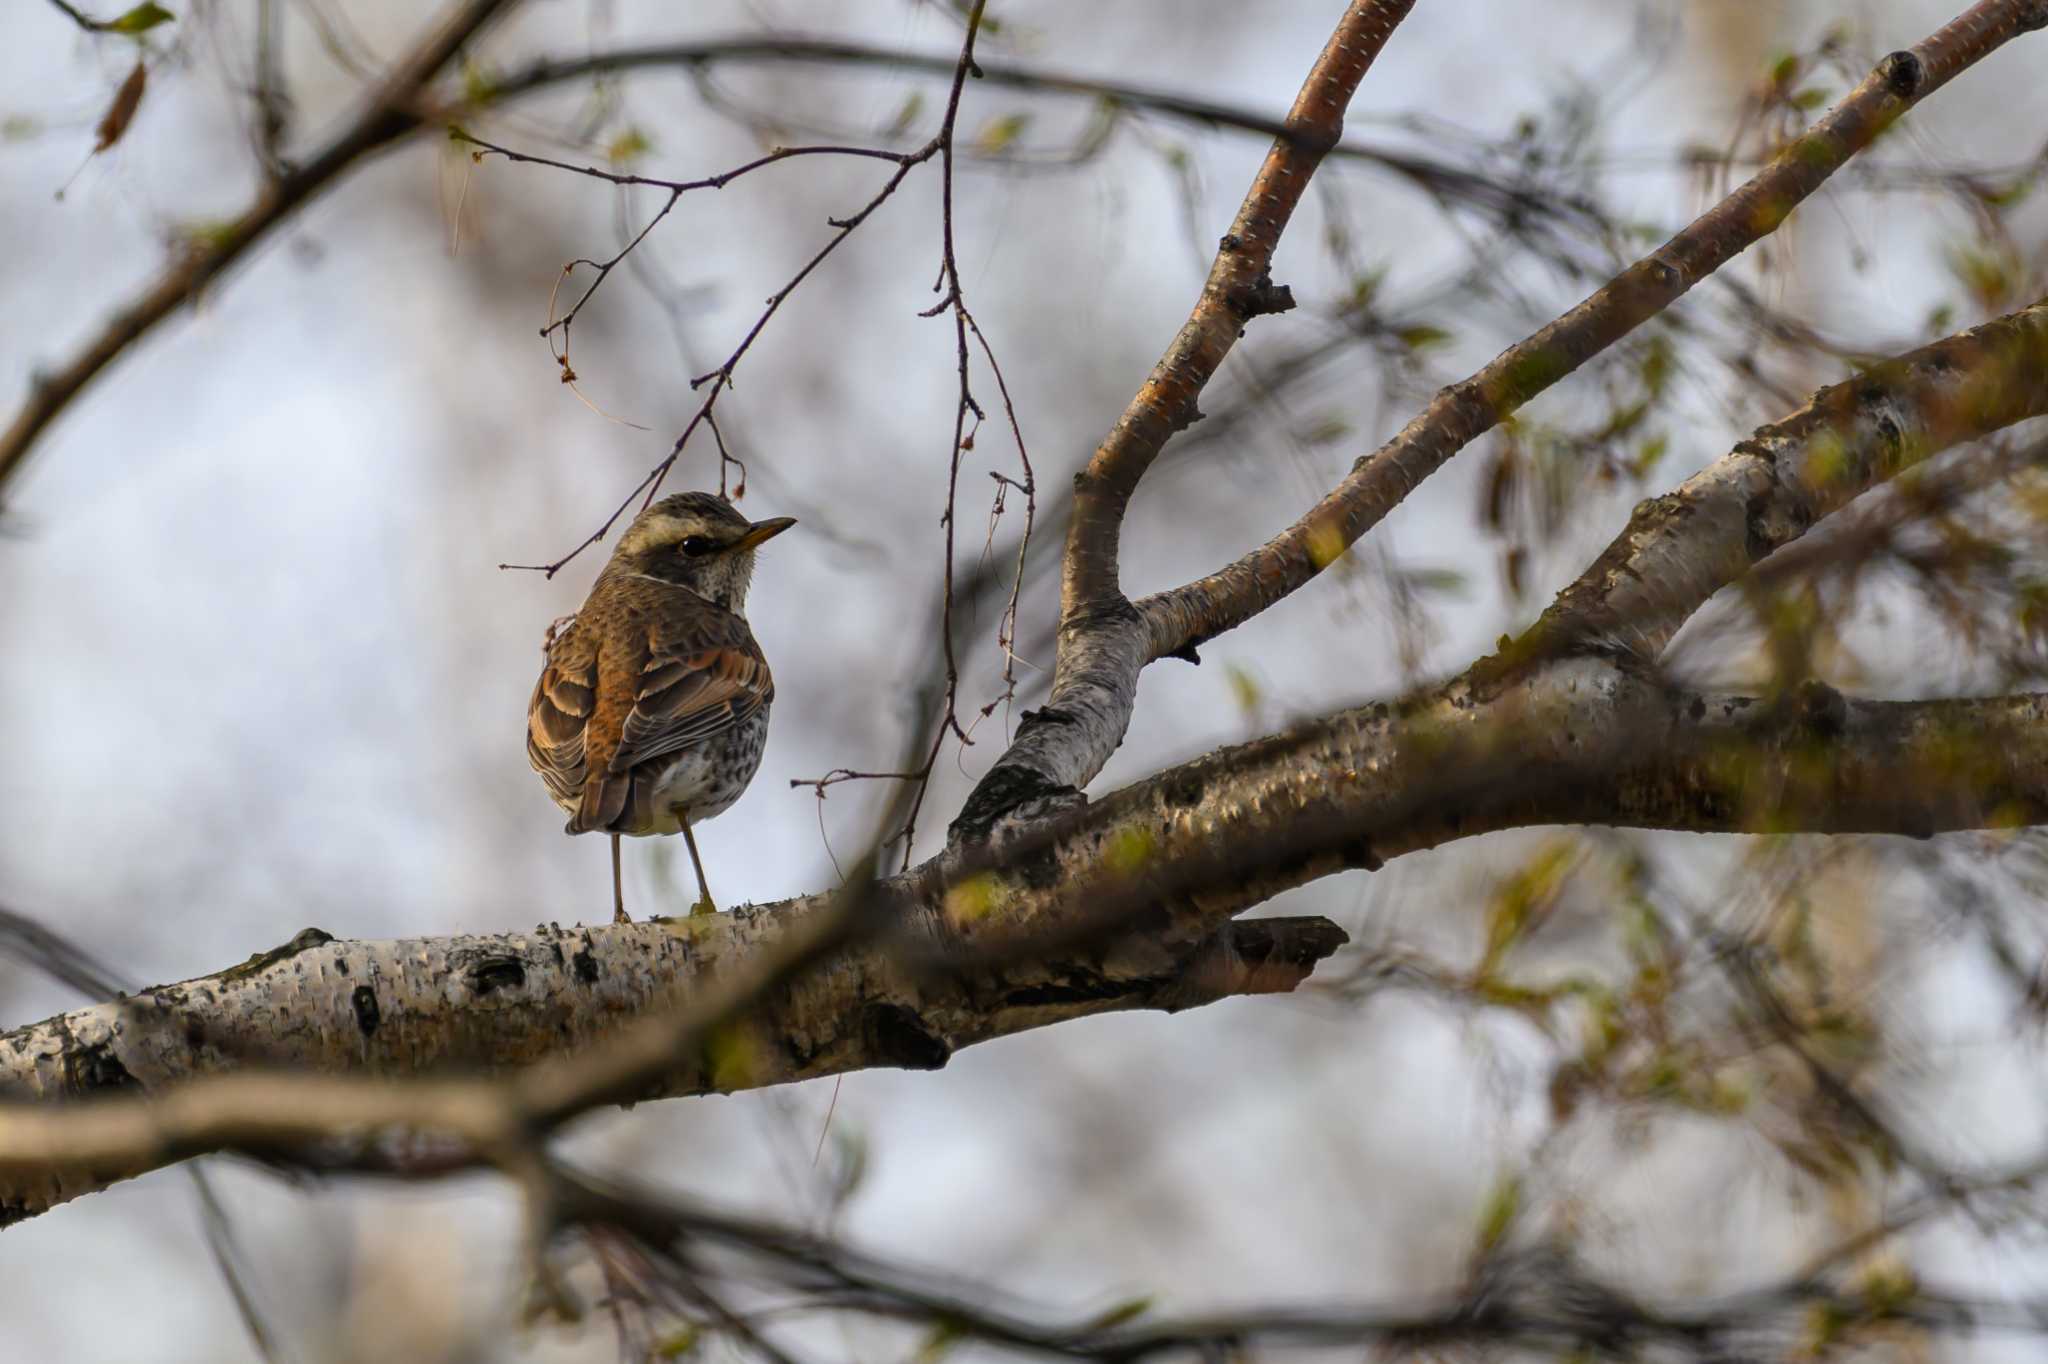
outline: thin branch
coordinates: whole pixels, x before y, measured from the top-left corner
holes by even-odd
[[[1287,135],[1276,139],[1220,245],[1195,310],[1076,480],[1075,504],[1063,571],[1062,618],[1066,623],[1124,602],[1119,584],[1118,549],[1122,519],[1132,493],[1169,437],[1194,419],[1198,397],[1251,318],[1293,307],[1292,296],[1267,277],[1279,240],[1328,149],[1341,141],[1343,113],[1371,64],[1412,6],[1414,0],[1370,0],[1350,6],[1308,75],[1286,121]]]
[[[709,391],[664,458],[653,467],[593,532],[562,556],[545,564],[499,564],[500,569],[539,571],[550,577],[605,537],[635,502],[649,506],[698,427],[712,420],[719,397],[730,388],[736,368],[791,294],[899,188],[911,170],[927,161],[937,150],[935,146],[905,155],[882,187],[858,212],[844,219],[830,219],[835,234],[774,294],[732,352],[715,368],[691,379],[692,390],[709,386]],[[673,193],[669,202],[641,234],[600,272],[599,279],[629,253],[675,201]],[[566,347],[557,359],[566,361]],[[541,334],[554,330],[552,322]]]
[[[556,292],[550,292],[549,318],[540,330],[561,372],[562,381],[573,386],[579,377],[570,362],[571,326],[613,272],[637,250],[687,192],[722,188],[749,173],[796,157],[835,156],[881,160],[896,165],[897,171],[862,211],[848,220],[832,220],[837,232],[788,285],[774,295],[740,345],[718,369],[692,379],[693,389],[718,380],[665,458],[649,472],[599,529],[561,558],[545,565],[499,564],[499,568],[541,571],[550,576],[604,537],[637,497],[650,503],[665,476],[700,424],[710,428],[720,453],[720,486],[724,488],[726,467],[734,463],[717,428],[713,410],[743,356],[796,287],[899,187],[909,170],[932,156],[932,146],[910,154],[849,145],[779,147],[730,170],[694,180],[675,180],[613,172],[510,149],[472,135],[460,127],[450,127],[451,140],[474,147],[471,157],[479,162],[485,155],[566,171],[622,187],[643,186],[668,190],[667,198],[649,220],[604,262],[581,257],[564,265],[555,290],[580,266],[592,269],[595,276],[572,305],[558,316],[555,310]]]
[[[267,175],[278,179],[290,171],[284,155],[285,142],[289,131],[292,103],[283,72],[281,26],[283,22],[281,0],[257,0],[254,97],[257,114],[256,141],[258,157]]]
[[[187,244],[156,281],[113,316],[71,360],[35,374],[28,399],[0,435],[0,497],[45,431],[90,384],[132,346],[270,235],[277,226],[371,155],[422,129],[474,113],[476,106],[454,99],[436,103],[429,85],[448,57],[511,0],[466,0],[447,24],[385,81],[361,115],[323,148],[287,173],[203,243]],[[493,83],[484,103],[501,104],[590,76],[646,69],[701,66],[723,62],[795,62],[873,66],[950,76],[954,58],[788,35],[772,35],[652,46],[534,62]],[[1286,137],[1285,123],[1245,109],[1144,87],[1001,63],[978,62],[983,80],[1026,91],[1094,97],[1211,127]],[[1445,200],[1474,202],[1499,215],[1550,215],[1558,207],[1492,178],[1395,150],[1346,143],[1329,154],[1378,164]],[[325,34],[345,69],[358,66],[337,33]],[[318,27],[326,19],[315,9],[307,11]],[[1562,205],[1564,212],[1584,213],[1584,206]],[[72,6],[52,0],[76,18]],[[437,56],[431,68],[419,59]]]
[[[886,1321],[941,1323],[946,1332],[1020,1354],[1125,1363],[1161,1356],[1231,1358],[1251,1349],[1380,1344],[1411,1349],[1458,1344],[1589,1350],[1629,1358],[1628,1347],[1655,1345],[1704,1361],[1752,1356],[1764,1332],[1806,1336],[1817,1314],[1826,1314],[1839,1341],[1860,1327],[1909,1322],[1932,1330],[2037,1329],[2048,1317],[2048,1301],[1955,1297],[1913,1282],[1861,1284],[1837,1267],[1867,1246],[1868,1235],[1852,1236],[1802,1265],[1743,1292],[1682,1299],[1645,1297],[1595,1275],[1570,1255],[1550,1247],[1497,1251],[1482,1259],[1463,1286],[1426,1295],[1418,1302],[1256,1306],[1201,1317],[1155,1317],[1143,1305],[1080,1316],[1022,1301],[1000,1286],[878,1257],[803,1228],[727,1212],[649,1189],[608,1182],[556,1166],[553,1173],[563,1225],[628,1239],[646,1252],[639,1275],[657,1285],[730,1258],[794,1299],[780,1315],[849,1310]],[[2035,1170],[2004,1178],[2035,1178]]]
[[[1355,464],[1351,473],[1300,520],[1272,540],[1216,573],[1138,603],[1150,630],[1150,658],[1165,657],[1242,624],[1317,576],[1442,464],[1505,417],[1612,345],[1778,226],[1832,174],[1913,106],[2010,40],[2048,24],[2048,7],[2035,0],[1984,0],[1913,48],[1892,53],[1825,116],[1792,141],[1758,174],[1668,241],[1560,318],[1506,351],[1472,377],[1446,388],[1396,437]]]
[[[361,113],[303,166],[263,185],[250,206],[199,243],[187,244],[142,295],[116,313],[75,357],[55,369],[33,373],[26,402],[0,436],[0,493],[4,491],[45,429],[96,377],[132,345],[221,274],[324,188],[364,157],[421,126],[418,104],[430,84],[457,53],[515,0],[460,0],[371,92]]]
[[[50,0],[51,4],[85,31],[90,33],[107,32],[110,26],[106,21],[92,19],[66,0]]]
[[[1498,175],[1451,165],[1388,146],[1349,141],[1322,149],[1318,135],[1295,126],[1288,118],[1146,85],[995,60],[976,59],[978,81],[1035,94],[1068,95],[1097,101],[1117,109],[1135,109],[1209,128],[1262,135],[1383,169],[1442,202],[1471,204],[1495,218],[1564,218],[1589,222],[1597,217],[1590,204],[1549,200],[1504,182]],[[545,58],[509,73],[494,85],[494,97],[504,100],[574,79],[646,69],[701,68],[725,64],[782,63],[864,66],[950,79],[954,66],[952,56],[905,51],[834,39],[791,34],[651,45],[573,57]]]

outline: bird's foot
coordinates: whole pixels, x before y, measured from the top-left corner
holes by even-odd
[[[690,911],[690,917],[696,917],[713,915],[718,912],[708,893],[703,895],[693,905]]]
[[[615,908],[613,924],[629,924],[634,922],[633,918],[623,907],[623,905]]]

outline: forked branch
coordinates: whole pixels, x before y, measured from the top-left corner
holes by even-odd
[[[1026,716],[1010,747],[975,789],[950,831],[955,838],[984,836],[1001,817],[1049,808],[1067,799],[1098,772],[1127,730],[1148,641],[1119,584],[1120,530],[1131,496],[1171,435],[1197,418],[1199,396],[1252,318],[1293,307],[1291,295],[1269,278],[1274,252],[1317,167],[1342,137],[1344,112],[1372,63],[1415,0],[1363,0],[1350,4],[1314,65],[1216,253],[1208,278],[1191,314],[1074,483],[1075,493],[1062,565],[1060,624],[1052,688],[1046,706]]]

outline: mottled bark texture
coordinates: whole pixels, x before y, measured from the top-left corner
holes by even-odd
[[[1319,877],[1488,830],[1568,821],[1703,831],[1934,832],[2048,820],[2048,697],[1877,704],[1811,685],[1775,702],[1682,693],[1607,660],[1577,658],[1496,689],[1462,680],[1415,704],[1366,706],[1188,763],[982,850],[951,852],[882,886],[897,935],[828,954],[632,1093],[583,1084],[578,1066],[616,1071],[613,1039],[632,1022],[722,988],[811,929],[831,905],[822,896],[699,918],[483,938],[342,944],[313,932],[229,972],[61,1016],[0,1038],[0,1081],[15,1098],[93,1101],[0,1108],[0,1209],[16,1220],[145,1169],[214,1148],[283,1149],[306,1133],[395,1126],[479,1142],[505,1124],[488,1085],[428,1087],[419,1098],[373,1078],[505,1071],[515,1113],[553,1124],[601,1101],[740,1088],[876,1065],[935,1067],[972,1042],[1116,1008],[1182,1008],[1234,994],[1290,989],[1344,939],[1326,920],[1231,921],[1247,907]]]
[[[1290,292],[1269,279],[1274,252],[1315,171],[1342,136],[1344,113],[1360,82],[1415,0],[1362,0],[1349,5],[1311,70],[1219,248],[1201,295],[1183,326],[1082,471],[1075,476],[1073,509],[1062,565],[1061,613],[1052,685],[1045,705],[1025,716],[1010,746],[967,799],[950,832],[957,841],[985,838],[1000,818],[1029,819],[1073,801],[1123,740],[1134,708],[1138,673],[1153,657],[1145,623],[1120,590],[1120,530],[1132,494],[1170,437],[1199,417],[1198,398],[1252,318],[1293,308]]]
[[[332,1077],[499,1076],[600,1049],[630,1024],[681,1007],[781,947],[832,909],[832,896],[817,896],[714,915],[585,928],[542,925],[530,933],[372,942],[334,940],[317,928],[227,971],[65,1014],[0,1036],[0,1092],[12,1101],[104,1099],[118,1094],[190,1093],[189,1081],[232,1075]],[[1225,925],[1199,942],[1115,941],[1030,960],[995,960],[971,972],[941,973],[900,939],[842,955],[769,995],[743,1026],[724,1027],[697,1053],[626,1097],[647,1099],[741,1089],[872,1067],[938,1069],[960,1048],[1018,1031],[1113,1010],[1191,1008],[1233,995],[1289,991],[1346,938],[1323,918],[1277,918]],[[37,1136],[32,1110],[0,1108],[0,1225],[190,1152],[158,1129],[146,1158],[69,1161],[77,1137]],[[908,923],[932,925],[944,911],[916,907],[908,878],[891,886]],[[340,1110],[368,1123],[379,1109],[360,1097]]]
[[[2048,299],[2006,316],[1867,368],[1858,377],[1821,390],[1797,413],[1761,429],[1671,493],[1640,504],[1623,533],[1499,660],[1506,666],[1525,666],[1581,648],[1620,652],[1653,661],[1692,614],[1719,590],[1855,498],[1947,448],[2048,413]]]

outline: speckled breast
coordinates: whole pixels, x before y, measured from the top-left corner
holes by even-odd
[[[693,827],[725,811],[739,799],[758,769],[765,746],[770,707],[764,704],[749,718],[713,736],[706,744],[646,765],[636,775],[636,782],[652,780],[651,827],[633,829],[633,833],[664,834],[678,832],[685,817]]]

